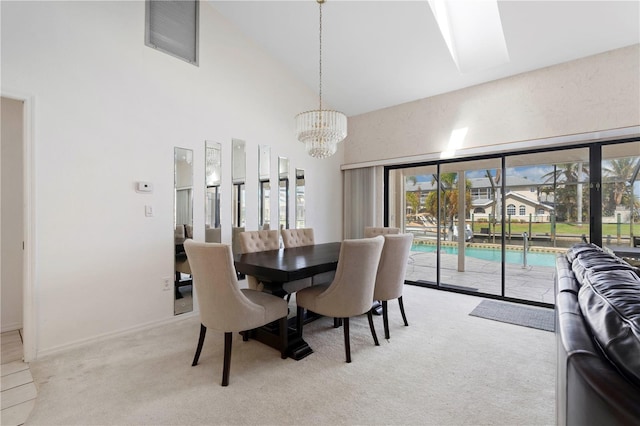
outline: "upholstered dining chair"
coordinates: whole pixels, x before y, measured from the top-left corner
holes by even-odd
[[[221,227],[214,228],[210,228],[206,227],[205,230],[205,241],[208,242],[213,242],[220,243],[221,241]]]
[[[305,246],[311,245],[315,244],[313,228],[300,228],[298,229],[282,229],[281,234],[284,246],[286,248]]]
[[[374,300],[381,301],[382,305],[382,312],[385,336],[385,340],[390,338],[388,318],[388,311],[387,300],[398,299],[400,310],[405,326],[409,326],[405,314],[402,296],[403,292],[407,264],[413,240],[413,234],[407,233],[405,234],[390,234],[384,235],[384,244],[379,264],[375,281]]]
[[[245,232],[245,228],[243,227],[233,227],[232,230],[232,251],[234,255],[240,253],[241,253],[240,241],[239,240],[239,235],[241,232]]]
[[[191,267],[200,310],[201,328],[197,347],[192,366],[197,365],[203,345],[207,329],[224,332],[224,353],[222,386],[228,386],[232,344],[232,333],[251,330],[279,320],[279,332],[282,358],[286,359],[287,337],[287,318],[288,308],[284,299],[265,293],[248,289],[240,289],[237,279],[230,246],[216,243],[201,243],[187,240],[184,245]]]
[[[371,308],[376,275],[384,241],[382,235],[374,238],[344,240],[341,246],[335,278],[330,284],[320,284],[298,291],[296,295],[297,311],[297,324],[298,336],[302,338],[305,309],[321,315],[343,319],[343,324],[346,360],[347,364],[351,362],[349,327],[349,318],[367,313],[370,327],[375,344],[379,344],[376,335],[372,317]]]
[[[398,234],[400,231],[400,229],[396,227],[379,227],[367,226],[364,230],[364,237],[369,238],[381,235]]]
[[[282,229],[280,230],[283,242],[284,248],[290,248],[314,245],[315,243],[313,228],[300,228],[298,229]],[[289,301],[292,293],[299,291],[300,289],[308,287],[315,283],[331,281],[333,278],[333,271],[327,273],[319,274],[311,278],[298,280],[284,284],[283,289],[288,292],[287,301]]]
[[[240,232],[238,236],[240,247],[241,254],[280,249],[279,248],[279,236],[277,230],[262,230],[258,231],[248,231]],[[263,291],[264,285],[255,277],[251,276],[247,276],[247,283],[249,288],[254,290]]]

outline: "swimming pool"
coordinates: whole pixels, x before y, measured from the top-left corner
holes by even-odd
[[[501,250],[490,248],[465,247],[465,254],[466,256],[488,261],[501,262]],[[536,266],[555,267],[556,253],[537,252],[529,251],[527,254],[527,266]],[[513,250],[506,250],[505,257],[506,263],[523,265],[523,251]],[[411,251],[432,253],[436,251],[436,245],[420,244],[413,244]],[[441,253],[458,255],[458,251],[457,247],[441,246]]]

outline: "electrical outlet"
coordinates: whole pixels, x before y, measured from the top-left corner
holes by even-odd
[[[163,277],[162,279],[163,291],[167,291],[171,289],[171,281],[169,277]]]

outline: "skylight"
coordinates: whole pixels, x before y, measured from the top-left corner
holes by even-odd
[[[453,59],[458,69],[462,73],[485,70],[509,62],[509,56],[503,32],[498,6],[496,0],[428,0],[429,4]]]

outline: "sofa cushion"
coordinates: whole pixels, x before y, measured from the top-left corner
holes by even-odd
[[[620,258],[605,252],[582,252],[577,255],[572,264],[572,269],[576,275],[581,284],[587,271],[606,271],[623,269],[632,270],[637,270]]]
[[[592,332],[596,341],[607,357],[628,380],[640,387],[640,278],[631,270],[625,267],[616,270],[603,268],[588,271],[585,276],[579,294],[579,304],[585,320]]]
[[[598,246],[594,244],[588,243],[578,243],[569,248],[566,253],[566,256],[570,264],[580,253],[595,252],[603,252],[603,250]]]
[[[567,260],[565,255],[559,253],[556,259],[556,289],[557,293],[570,292],[577,296],[580,287],[574,273],[571,269],[571,266]]]

